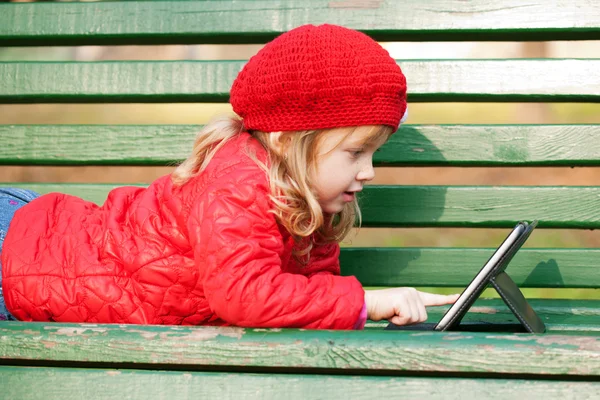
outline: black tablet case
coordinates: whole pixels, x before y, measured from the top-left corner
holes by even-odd
[[[506,267],[537,225],[537,220],[530,224],[519,222],[526,225],[525,230],[504,255],[467,300],[463,306],[454,316],[444,330],[467,331],[512,332],[520,332],[541,333],[545,332],[545,325],[526,300],[519,288],[505,271]],[[484,321],[461,323],[462,318],[488,285],[493,286],[520,323],[488,323]],[[385,330],[435,330],[437,324],[426,323],[413,325],[399,326],[390,323]]]

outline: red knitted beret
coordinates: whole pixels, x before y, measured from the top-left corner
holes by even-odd
[[[243,120],[245,129],[267,132],[305,130],[364,125],[388,125],[397,129],[406,109],[406,80],[400,68],[384,48],[365,34],[339,26],[326,24],[321,26],[304,25],[283,34],[267,44],[248,61],[235,80],[230,93],[230,101],[234,110]]]

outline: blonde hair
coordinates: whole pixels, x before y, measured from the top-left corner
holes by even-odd
[[[268,165],[263,164],[252,154],[248,154],[268,175],[270,187],[270,197],[274,207],[271,211],[276,217],[277,221],[293,236],[296,242],[295,257],[307,262],[310,251],[315,243],[324,243],[339,242],[350,232],[356,221],[360,226],[361,218],[360,210],[356,200],[346,204],[341,212],[335,215],[328,215],[324,213],[312,188],[311,175],[315,173],[319,154],[318,149],[325,135],[334,129],[310,130],[281,132],[279,136],[259,131],[253,131],[249,133],[263,145],[268,155]],[[244,131],[242,120],[238,117],[227,116],[215,119],[208,124],[198,133],[191,155],[176,168],[171,177],[174,184],[180,186],[205,169],[216,152],[232,138]],[[340,143],[355,132],[366,129],[366,143],[387,139],[393,130],[390,126],[378,126],[335,128],[343,133]],[[286,143],[286,151],[282,150],[281,143]]]

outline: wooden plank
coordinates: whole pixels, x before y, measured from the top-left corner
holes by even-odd
[[[115,188],[124,185],[110,184],[63,184],[59,183],[55,184],[49,183],[0,183],[0,187],[14,187],[32,190],[42,194],[57,192],[78,196],[100,205],[104,203],[109,191]]]
[[[453,166],[600,166],[600,125],[405,125],[375,154],[374,163],[378,166],[428,165]],[[202,125],[0,125],[0,135],[3,141],[0,150],[0,165],[171,165],[184,159],[191,150],[196,133],[201,129]]]
[[[201,129],[202,125],[0,125],[0,135],[3,139],[3,145],[0,149],[0,164],[15,165],[172,165],[185,159],[191,151],[196,134]]]
[[[471,280],[491,256],[495,249],[473,248],[342,248],[340,259],[343,275],[354,275],[366,286],[422,286],[445,287],[466,287]],[[561,249],[543,248],[537,249],[523,248],[515,256],[506,270],[519,287],[552,288],[600,288],[600,278],[598,270],[599,249]]]
[[[109,102],[227,102],[230,86],[243,65],[243,61],[123,61],[115,62],[0,62],[0,75],[8,78],[0,81],[0,103],[66,103],[73,102],[86,103]],[[600,102],[600,75],[594,72],[600,70],[600,59],[547,59],[535,60],[523,59],[519,60],[414,60],[398,61],[410,82],[409,100],[414,102],[455,101],[521,101],[538,101]]]
[[[527,298],[528,302],[544,322],[548,333],[557,334],[580,334],[600,337],[600,300],[554,299],[545,299]],[[463,318],[462,323],[518,323],[514,315],[503,301],[499,298],[479,298]],[[428,316],[427,323],[437,323],[449,307],[431,307],[427,308]],[[388,325],[387,321],[368,321],[369,329],[382,329]]]
[[[489,379],[429,377],[345,376],[338,375],[225,373],[113,369],[49,368],[9,367],[0,367],[0,380],[3,384],[3,394],[8,399],[38,400],[127,399],[175,400],[209,398],[224,400],[253,399],[300,399],[349,398],[378,400],[392,393],[400,393],[404,396],[432,399],[463,399],[476,392],[481,398],[503,400],[516,397],[577,399],[593,396],[600,391],[600,382],[531,380],[519,381],[504,379]]]
[[[512,228],[518,220],[540,219],[539,227],[544,228],[594,229],[600,228],[600,215],[597,211],[600,204],[600,186],[570,187],[465,186],[381,186],[372,185],[364,188],[360,201],[364,227],[459,227]],[[79,196],[99,204],[103,204],[109,191],[121,185],[113,184],[72,184],[20,183],[0,183],[2,187],[12,186],[29,189],[41,193],[60,192]]]
[[[35,62],[31,63],[11,62],[0,63],[0,76],[11,77],[0,81],[0,103],[4,103],[119,102],[228,102],[229,88],[244,62],[221,61],[217,62],[165,61],[133,61],[131,62]]]
[[[390,374],[423,373],[498,374],[558,376],[600,376],[600,337],[556,334],[524,335],[474,332],[454,333],[371,330],[367,331],[334,331],[279,329],[251,329],[237,328],[119,325],[0,322],[0,362],[70,366],[75,362],[84,362],[89,366],[112,366],[125,368],[130,365],[146,369],[156,365],[161,369],[184,368],[237,368],[251,372],[256,369],[281,368],[281,372],[344,370],[348,373],[383,373]]]
[[[600,165],[600,143],[597,139],[600,134],[600,125],[581,125],[403,125],[375,155],[375,162],[379,165],[399,166],[403,165],[478,166],[549,166],[566,165],[571,166]]]
[[[263,43],[288,30],[306,23],[333,23],[364,31],[379,40],[407,41],[494,40],[579,40],[600,39],[600,6],[593,0],[550,1],[533,0],[525,4],[518,0],[463,2],[447,0],[407,0],[400,3],[393,1],[344,0],[340,1],[318,0],[256,1],[233,2],[225,1],[174,1],[44,4],[0,4],[0,41],[6,46],[83,45],[194,43]]]
[[[518,220],[540,220],[539,227],[550,228],[579,228],[594,229],[600,227],[600,215],[597,211],[600,204],[600,187],[524,187],[502,186],[493,187],[485,186],[369,186],[364,189],[364,197],[360,203],[365,226],[395,227],[393,226],[496,227],[512,228]]]

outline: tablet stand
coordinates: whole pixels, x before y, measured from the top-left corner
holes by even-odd
[[[506,272],[502,271],[489,280],[500,296],[527,331],[533,333],[541,333],[545,332],[545,325],[526,300],[519,288]]]

